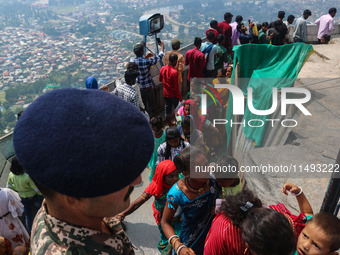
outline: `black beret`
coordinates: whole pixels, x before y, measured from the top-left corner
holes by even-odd
[[[154,144],[153,134],[149,124],[143,114],[132,104],[121,99],[116,96],[104,91],[98,90],[62,89],[46,93],[34,101],[24,112],[15,127],[13,137],[14,148],[20,163],[26,170],[33,180],[59,193],[74,197],[95,197],[109,194],[124,188],[136,179],[146,167],[153,152]]]

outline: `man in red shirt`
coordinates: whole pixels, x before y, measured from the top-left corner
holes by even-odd
[[[169,126],[174,126],[173,121],[175,115],[173,114],[172,107],[176,108],[179,102],[182,98],[180,91],[178,77],[178,73],[175,68],[176,64],[177,64],[178,58],[177,54],[171,53],[169,57],[169,64],[161,68],[159,76],[159,81],[163,83],[163,93],[165,104],[165,115],[167,122]]]
[[[218,26],[219,32],[225,36],[225,40],[224,47],[229,51],[227,52],[231,52],[232,41],[231,36],[232,38],[232,28],[230,25],[233,16],[230,12],[226,12],[224,15],[224,21],[219,23],[218,22]]]
[[[206,37],[207,35],[211,30],[215,35],[214,40],[212,42],[213,44],[217,44],[217,37],[219,33],[218,28],[218,21],[216,20],[211,20],[210,24],[210,28],[207,30],[206,31]]]
[[[203,78],[203,69],[205,68],[206,64],[205,55],[199,50],[201,46],[203,40],[199,37],[195,37],[194,44],[194,49],[188,50],[185,56],[185,65],[189,65],[188,76],[187,75],[188,83],[189,85],[190,83],[190,79],[195,77],[199,78]]]

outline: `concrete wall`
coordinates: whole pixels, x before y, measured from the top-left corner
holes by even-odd
[[[317,36],[318,30],[318,26],[315,24],[309,24],[311,25],[307,25],[307,41],[311,43],[319,42],[318,41]],[[340,24],[336,24],[334,27],[334,30],[331,35],[331,39],[340,37]]]
[[[13,144],[12,132],[0,139],[0,187],[5,187],[6,185],[7,178],[9,173],[9,169],[11,164],[9,160],[15,155]]]

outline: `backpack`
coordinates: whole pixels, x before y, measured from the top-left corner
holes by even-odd
[[[211,43],[211,44],[201,52],[204,54],[208,54],[207,57],[208,57],[210,52],[212,49],[214,45],[214,44]]]

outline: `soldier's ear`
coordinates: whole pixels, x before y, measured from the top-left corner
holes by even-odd
[[[83,199],[81,198],[77,198],[65,195],[63,195],[64,197],[63,199],[66,204],[70,206],[73,205],[77,206],[78,204],[83,202]]]

